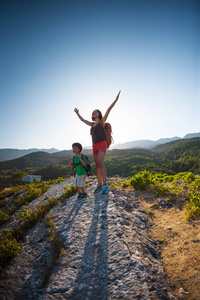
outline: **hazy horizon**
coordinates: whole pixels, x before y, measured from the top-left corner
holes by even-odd
[[[172,140],[177,138],[178,139],[183,139],[186,135],[191,134],[196,134],[194,133],[188,133],[181,137],[176,136],[172,137],[163,137],[156,140],[146,139],[130,141],[127,141],[123,143],[112,143],[109,148],[109,150],[115,149],[119,149],[117,148],[114,148],[118,145],[123,145],[132,143],[143,142],[147,141],[156,142],[160,140],[168,140],[168,139]],[[69,151],[73,148],[69,147],[71,148],[61,149],[59,149],[55,147],[47,148],[37,148],[33,147],[27,148],[12,148],[6,147],[8,148],[0,148],[0,150],[7,150],[5,149],[14,150],[28,150],[32,149],[43,150],[49,150],[54,149],[60,151]],[[85,145],[83,149],[92,149],[92,145],[89,146]],[[120,149],[127,149],[125,148],[118,148]],[[195,133],[198,134],[200,134],[200,132]]]

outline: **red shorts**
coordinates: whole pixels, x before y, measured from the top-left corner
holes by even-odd
[[[98,155],[99,151],[105,152],[106,154],[107,150],[107,141],[105,140],[94,144],[93,145],[93,155]]]

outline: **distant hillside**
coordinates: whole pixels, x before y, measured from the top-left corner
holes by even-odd
[[[49,166],[52,164],[56,164],[61,162],[65,160],[65,164],[67,160],[68,155],[73,156],[72,150],[63,150],[65,151],[61,151],[50,154],[49,153],[40,151],[31,153],[22,157],[12,160],[1,162],[0,163],[0,170],[6,170],[13,169],[11,170],[18,169],[23,169],[29,167],[42,167]],[[87,150],[83,152],[86,154],[90,154],[92,150]]]
[[[177,137],[174,137],[170,138],[162,138],[155,141],[151,140],[140,140],[123,143],[117,144],[110,147],[110,150],[117,149],[123,149],[140,148],[151,149],[156,146],[162,144],[168,143],[172,141],[180,140],[183,138]],[[21,149],[14,149],[7,148],[3,149],[0,149],[0,162],[7,161],[19,158],[34,152],[46,152],[50,154],[56,153],[60,153],[61,157],[63,151],[58,150],[54,148],[48,149],[39,149],[35,148],[29,149],[25,149],[19,150]],[[196,137],[200,137],[200,133],[190,133],[186,135],[185,135],[183,139],[186,139]],[[87,153],[91,153],[91,147],[84,147],[84,151],[87,155]],[[69,151],[71,150],[66,150]]]
[[[170,138],[162,138],[155,141],[151,140],[139,140],[123,143],[117,144],[110,147],[112,149],[120,149],[137,148],[142,148],[151,149],[156,146],[158,145],[167,143],[178,140],[181,140],[182,138],[178,137],[174,137]],[[191,133],[184,136],[183,139],[198,137],[200,137],[200,133]]]
[[[39,149],[35,148],[29,149],[25,149],[19,150],[21,149],[14,149],[7,148],[3,149],[0,149],[0,162],[10,160],[15,159],[34,152],[38,152],[43,151],[49,153],[54,153],[60,151],[56,149],[55,148],[47,149]]]
[[[172,174],[180,172],[188,172],[190,171],[196,174],[200,174],[200,136],[199,138],[181,139],[156,146],[151,149],[138,148],[126,149],[117,149],[109,150],[105,158],[105,163],[108,176],[112,176],[116,175],[123,176],[131,176],[142,170],[148,170],[152,172],[158,172]],[[32,168],[36,167],[40,174],[45,178],[49,177],[50,173],[54,173],[54,168],[56,171],[57,177],[64,175],[72,175],[67,160],[68,155],[73,156],[72,150],[66,151],[66,150],[50,154],[45,152],[37,152],[26,155],[24,157],[4,162],[0,162],[0,170],[10,170],[10,172],[17,170],[25,170],[28,168]],[[93,166],[93,174],[95,174],[95,167],[91,150],[85,150],[84,153],[87,154]],[[66,168],[61,172],[62,168]]]
[[[168,142],[170,143],[161,144],[156,146],[151,149],[152,151],[161,153],[165,153],[169,150],[170,150],[174,149],[179,148],[183,149],[182,148],[183,145],[187,145],[190,149],[191,144],[193,146],[195,144],[199,145],[200,137],[197,137],[193,138],[187,138],[174,141]]]
[[[186,135],[182,138],[185,139],[197,137],[200,137],[200,133],[191,133]]]
[[[111,146],[111,149],[121,149],[138,148],[143,148],[150,149],[157,145],[165,143],[176,140],[181,139],[180,137],[174,137],[172,138],[162,138],[158,140],[154,141],[152,140],[140,140],[134,141],[118,144]]]
[[[151,149],[141,149],[137,148],[120,150],[115,149],[109,152],[106,156],[105,160],[106,168],[108,176],[112,176],[116,175],[124,177],[132,176],[141,171],[146,170],[151,172],[162,173],[175,174],[181,172],[192,172],[195,174],[200,174],[200,138],[194,138],[190,139],[183,139],[160,145],[155,147]]]
[[[166,159],[170,160],[179,159],[184,156],[185,157],[186,155],[188,159],[191,157],[196,157],[199,161],[200,163],[200,138],[193,138],[189,139],[184,139],[157,146],[152,149],[152,151],[157,153],[161,155],[162,159]]]
[[[27,167],[50,166],[49,165],[57,163],[66,158],[69,153],[68,151],[64,151],[51,154],[50,154],[46,152],[38,151],[39,152],[34,152],[26,155],[22,157],[12,160],[1,162],[0,163],[0,169],[5,169],[3,170],[10,169],[23,169]],[[71,150],[70,153],[71,155]]]

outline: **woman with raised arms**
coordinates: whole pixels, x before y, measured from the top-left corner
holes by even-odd
[[[93,153],[94,159],[96,166],[96,172],[97,176],[98,184],[94,192],[95,193],[96,193],[101,190],[102,190],[102,194],[106,194],[109,190],[107,184],[107,180],[106,169],[104,163],[104,158],[107,151],[107,145],[106,134],[104,128],[101,124],[102,121],[105,126],[105,123],[111,110],[118,100],[121,91],[120,90],[116,98],[113,103],[109,106],[104,116],[102,116],[102,113],[97,109],[93,111],[92,116],[92,121],[93,122],[85,120],[79,113],[79,111],[76,107],[74,110],[80,120],[91,127],[91,131],[93,148]]]

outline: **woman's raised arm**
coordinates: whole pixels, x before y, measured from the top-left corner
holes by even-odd
[[[103,118],[102,118],[104,122],[105,123],[111,110],[118,100],[119,98],[119,96],[121,92],[120,90],[116,98],[112,104],[110,105],[105,114]]]
[[[84,119],[83,118],[79,113],[79,111],[76,107],[74,110],[77,115],[81,121],[90,126],[94,125],[93,124],[93,123]]]

